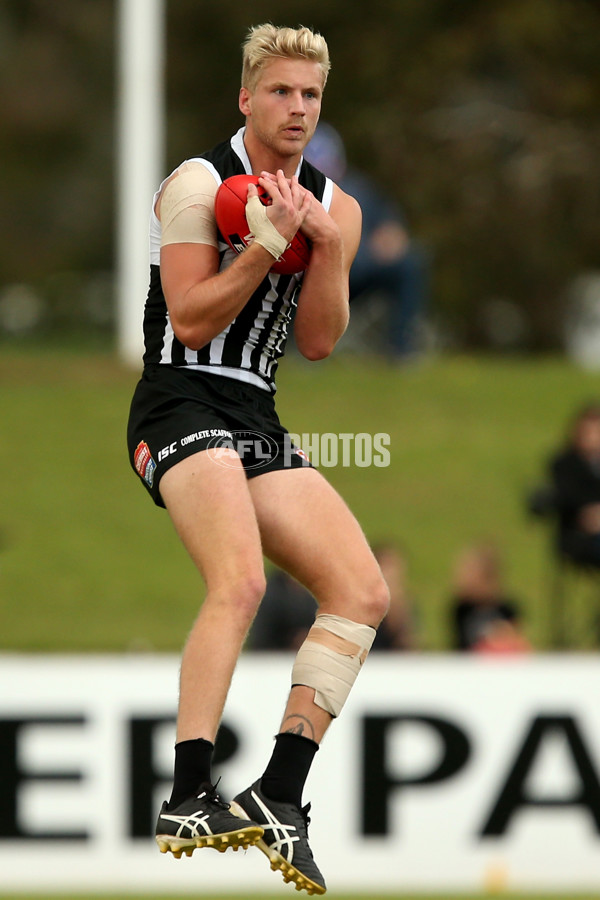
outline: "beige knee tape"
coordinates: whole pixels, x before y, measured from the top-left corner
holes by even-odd
[[[315,689],[315,703],[334,717],[339,715],[376,635],[375,629],[338,616],[323,614],[319,614],[297,654],[292,673],[292,685],[304,685]]]

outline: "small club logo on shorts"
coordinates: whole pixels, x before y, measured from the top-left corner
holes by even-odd
[[[149,487],[153,487],[154,473],[157,467],[156,463],[152,457],[149,447],[146,442],[141,441],[136,448],[134,455],[134,467],[140,477],[147,483]]]

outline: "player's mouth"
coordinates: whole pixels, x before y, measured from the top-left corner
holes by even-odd
[[[300,125],[290,125],[282,129],[283,133],[287,135],[295,138],[304,136],[304,128]]]

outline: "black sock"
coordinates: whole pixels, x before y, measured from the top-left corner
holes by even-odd
[[[169,809],[173,809],[187,798],[197,794],[200,786],[203,782],[211,783],[211,764],[214,745],[205,739],[200,738],[180,742],[175,745],[175,758],[173,790],[168,805]]]
[[[280,802],[292,803],[300,808],[302,801],[302,792],[315,754],[319,748],[318,744],[310,738],[292,733],[279,733],[275,739],[275,746],[270,760],[261,779],[261,789],[269,799]]]

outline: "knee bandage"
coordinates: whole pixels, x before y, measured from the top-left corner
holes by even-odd
[[[339,715],[376,635],[375,629],[335,615],[319,614],[297,654],[292,673],[292,685],[303,685],[315,689],[315,703],[334,717]]]

